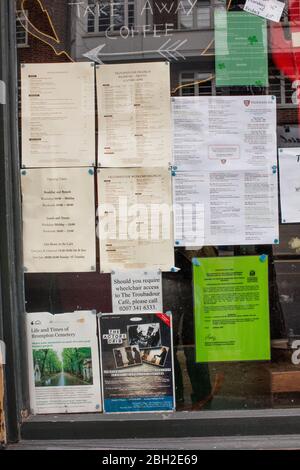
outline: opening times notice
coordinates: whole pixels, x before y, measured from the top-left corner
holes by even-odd
[[[23,229],[24,263],[26,272],[38,273],[45,272],[87,272],[96,270],[94,194],[94,183],[93,170],[86,168],[72,169],[40,169],[22,170],[23,216]]]

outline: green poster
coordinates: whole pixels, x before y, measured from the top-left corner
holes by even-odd
[[[270,360],[269,306],[268,295],[268,258],[265,254],[260,256],[226,257],[216,258],[195,258],[193,262],[194,306],[196,345],[196,362],[214,362],[233,361]]]
[[[228,12],[216,9],[215,14],[215,58],[216,80],[216,86],[268,86],[267,37],[266,20],[245,12]]]

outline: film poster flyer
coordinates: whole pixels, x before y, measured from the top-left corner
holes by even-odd
[[[140,314],[103,314],[99,316],[100,331],[103,407],[105,413],[122,412],[154,412],[173,411],[175,407],[174,382],[173,369],[172,320],[171,314],[155,313],[142,313]]]
[[[99,364],[99,356],[97,336],[97,322],[96,315],[90,311],[79,311],[75,312],[54,315],[44,312],[27,314],[27,332],[30,387],[30,399],[32,412],[36,414],[62,413],[98,412],[102,409]]]

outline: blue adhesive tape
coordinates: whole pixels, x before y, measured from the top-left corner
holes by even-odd
[[[193,265],[196,266],[200,266],[201,264],[199,260],[197,259],[199,258],[193,258],[192,261]]]

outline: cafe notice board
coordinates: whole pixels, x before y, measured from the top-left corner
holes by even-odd
[[[260,256],[226,257],[218,258],[193,258],[194,306],[196,340],[196,362],[254,361],[270,359],[269,305],[268,282],[268,258],[265,254]]]

